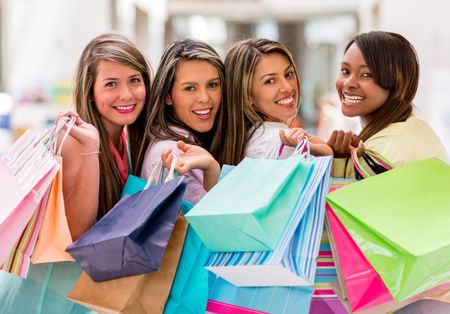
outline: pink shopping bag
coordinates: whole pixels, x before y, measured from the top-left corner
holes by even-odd
[[[2,239],[0,243],[0,264],[5,261],[36,210],[42,198],[48,189],[59,167],[55,160],[52,166],[38,183],[20,200],[18,204],[4,220],[0,223],[0,238]],[[18,200],[18,195],[22,193],[16,191],[16,189],[21,189],[20,184],[17,183],[17,178],[9,176],[1,177],[0,181],[11,180],[11,184],[8,189]],[[9,197],[2,193],[2,194],[0,199],[3,205],[3,201]],[[8,203],[9,206],[12,203]]]

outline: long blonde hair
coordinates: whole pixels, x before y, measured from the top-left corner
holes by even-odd
[[[224,143],[224,150],[226,154],[223,159],[226,163],[236,165],[244,158],[246,146],[250,136],[249,131],[253,126],[259,127],[266,119],[265,115],[254,108],[251,100],[253,76],[257,65],[262,55],[273,53],[279,53],[286,57],[293,68],[297,79],[298,90],[300,90],[299,78],[292,54],[284,45],[278,42],[266,39],[247,39],[234,44],[227,53],[225,60],[225,74],[227,81],[227,111],[226,115],[228,119],[226,128],[227,132],[227,137]]]
[[[116,34],[104,34],[92,39],[84,49],[78,62],[74,86],[74,101],[76,105],[76,110],[83,120],[95,126],[99,132],[100,140],[100,178],[99,201],[98,218],[100,218],[116,204],[120,197],[122,186],[122,182],[120,172],[115,162],[109,147],[109,137],[102,122],[101,116],[98,111],[94,102],[93,89],[97,74],[97,67],[100,61],[104,60],[117,62],[135,69],[140,72],[143,78],[146,89],[146,93],[145,106],[135,122],[127,127],[129,138],[129,142],[131,161],[134,166],[134,173],[138,173],[137,162],[138,149],[143,138],[143,134],[146,120],[148,101],[150,96],[151,78],[152,74],[150,65],[144,56],[132,42],[124,36]]]

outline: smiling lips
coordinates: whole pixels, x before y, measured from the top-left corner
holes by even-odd
[[[117,106],[113,107],[120,113],[123,114],[127,114],[133,112],[135,108],[135,105],[130,105],[128,106]]]
[[[192,111],[199,119],[204,120],[208,120],[211,116],[212,107],[207,109],[193,110]]]
[[[363,99],[363,97],[361,96],[354,96],[343,94],[343,100],[346,102],[354,104],[360,103]]]
[[[282,100],[275,101],[275,103],[276,103],[283,106],[288,107],[292,106],[294,103],[294,98],[293,96],[289,96],[291,97],[280,99]]]

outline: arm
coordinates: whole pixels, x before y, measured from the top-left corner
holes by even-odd
[[[80,235],[90,228],[95,221],[97,216],[100,175],[99,158],[99,154],[95,154],[83,155],[83,153],[99,152],[99,137],[98,132],[95,127],[81,120],[76,113],[70,112],[62,114],[68,116],[77,116],[76,122],[63,146],[62,152],[63,162],[62,168],[63,174],[63,192],[66,214],[73,241],[78,239]]]
[[[176,172],[182,175],[193,169],[199,169],[203,171],[203,185],[205,190],[208,191],[217,183],[220,173],[220,166],[219,164],[208,151],[199,146],[186,144],[182,141],[178,141],[177,146],[183,153],[177,156],[178,159],[175,168]],[[161,158],[166,168],[170,168],[170,165],[173,158],[173,154],[171,149],[165,149],[162,154]]]

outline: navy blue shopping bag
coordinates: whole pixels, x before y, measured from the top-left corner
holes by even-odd
[[[166,247],[173,229],[181,204],[182,198],[186,188],[186,183],[182,181],[184,177],[180,176],[170,181],[152,186],[133,195],[128,195],[124,197],[103,217],[97,223],[70,246],[66,249],[94,281],[102,281],[156,271],[158,270]]]

